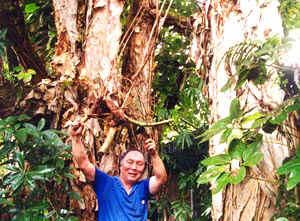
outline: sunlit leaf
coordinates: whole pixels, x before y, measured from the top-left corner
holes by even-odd
[[[234,140],[230,143],[229,148],[229,155],[230,155],[232,159],[242,159],[242,155],[244,151],[245,151],[247,147],[244,143],[237,139],[235,140]]]
[[[246,167],[242,166],[238,169],[239,170],[234,173],[236,174],[231,174],[229,180],[229,182],[233,184],[237,184],[243,181],[246,175]]]
[[[231,158],[228,154],[220,154],[218,155],[214,155],[216,156],[209,157],[201,161],[202,164],[206,166],[215,165],[221,165],[228,164],[230,162]]]
[[[293,169],[290,174],[287,184],[287,190],[290,190],[297,186],[298,183],[299,185],[300,181],[300,172],[299,168],[297,169]]]
[[[197,180],[197,183],[200,184],[208,183],[208,182],[213,180],[217,178],[219,176],[226,170],[227,166],[225,165],[221,166],[214,166],[208,169],[199,176]]]
[[[215,181],[216,183],[216,187],[212,189],[212,194],[215,194],[219,192],[230,182],[229,173],[224,173]]]

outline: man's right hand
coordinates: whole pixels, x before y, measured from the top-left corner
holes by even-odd
[[[78,137],[82,135],[83,125],[80,123],[77,124],[70,127],[68,132],[71,138],[72,137]]]

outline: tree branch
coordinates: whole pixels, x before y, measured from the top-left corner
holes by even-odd
[[[174,13],[170,12],[167,16],[164,22],[164,26],[174,26],[174,30],[179,33],[185,34],[189,35],[192,31],[193,30],[192,25],[192,19],[187,17],[178,15]],[[153,9],[153,10],[148,11],[149,15],[154,18],[155,18],[157,13],[158,13],[157,10]]]

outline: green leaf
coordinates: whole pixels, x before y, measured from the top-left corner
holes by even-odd
[[[236,98],[234,99],[233,99],[230,105],[230,115],[232,119],[237,118],[241,115],[242,112],[241,109],[239,100]]]
[[[277,173],[280,175],[286,174],[290,172],[292,172],[290,171],[296,169],[300,170],[300,160],[299,158],[295,158],[297,159],[290,160],[286,162],[280,167],[277,169]]]
[[[221,165],[228,164],[230,162],[231,158],[228,154],[218,154],[220,155],[216,155],[205,159],[201,161],[202,164],[206,166],[215,165]]]
[[[43,117],[42,119],[40,119],[39,123],[38,121],[37,129],[40,131],[45,127],[46,121]]]
[[[226,165],[221,165],[223,166],[214,166],[208,169],[204,172],[198,177],[197,182],[198,184],[202,184],[207,183],[211,181],[219,176],[225,171],[227,167]]]
[[[15,154],[15,158],[17,162],[19,167],[23,170],[25,169],[25,168],[24,153],[22,152],[16,152]]]
[[[16,76],[18,80],[22,80],[26,83],[30,82],[32,78],[32,76],[36,74],[36,73],[33,69],[29,69],[26,71],[22,71],[16,75]]]
[[[23,184],[24,180],[24,175],[22,173],[18,173],[17,175],[16,173],[12,180],[10,184],[10,185],[12,188],[14,192]]]
[[[212,194],[215,194],[221,191],[230,181],[229,173],[223,173],[216,181],[216,187],[212,189]]]
[[[1,199],[0,197],[0,205],[7,206],[14,206],[15,205],[13,201],[11,200],[10,200],[3,198]]]
[[[280,217],[275,220],[276,221],[290,221],[286,218],[284,217]]]
[[[243,117],[241,122],[242,124],[243,125],[256,120],[264,118],[265,116],[264,114],[259,112],[256,112],[254,113]]]
[[[40,7],[35,3],[28,3],[30,4],[26,4],[25,7],[25,13],[27,14],[31,14],[36,12]]]
[[[277,124],[279,125],[281,124],[287,119],[288,115],[286,111],[285,110],[283,111],[275,117],[271,119],[270,118],[270,122],[273,124]]]
[[[199,136],[195,137],[198,138],[202,138],[200,142],[200,143],[204,142],[208,140],[212,137],[226,129],[227,129],[228,123],[229,125],[232,121],[232,119],[231,117],[227,117],[220,120],[215,123],[207,130]]]
[[[41,165],[39,166],[38,166],[32,169],[31,173],[39,175],[44,175],[51,172],[55,170],[55,168],[48,167],[48,165]]]
[[[264,157],[262,153],[258,151],[254,151],[256,152],[252,152],[252,153],[248,159],[244,161],[243,165],[245,166],[252,167],[257,165],[263,158]]]
[[[26,142],[28,135],[28,129],[26,128],[22,128],[20,129],[15,132],[15,136],[18,141],[22,144],[24,144]]]
[[[221,138],[220,139],[220,143],[226,143],[228,138],[230,135],[232,131],[232,128],[227,128],[222,134]]]
[[[247,147],[244,143],[237,139],[236,139],[232,141],[229,146],[229,155],[230,155],[232,159],[240,159],[238,160],[242,159],[242,155],[244,151],[245,151]]]
[[[290,190],[294,188],[295,186],[296,188],[296,185],[300,183],[300,170],[296,169],[293,169],[290,174],[289,179],[287,183],[287,190]]]
[[[237,172],[236,171],[235,175],[231,174],[230,177],[229,182],[233,184],[237,184],[243,181],[246,175],[246,167],[242,166],[241,166]]]
[[[265,124],[268,119],[266,118],[258,118],[260,119],[256,119],[253,123],[251,127],[252,128],[256,129],[254,128],[260,128]]]
[[[4,145],[0,150],[0,161],[1,161],[13,150],[14,146],[12,145]]]

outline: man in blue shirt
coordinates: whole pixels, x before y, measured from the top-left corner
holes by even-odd
[[[112,177],[103,172],[94,166],[89,160],[83,144],[81,140],[81,135],[82,127],[79,125],[70,129],[70,135],[72,142],[72,151],[74,158],[85,175],[87,179],[94,183],[94,188],[97,198],[99,207],[98,216],[99,221],[147,221],[148,205],[149,196],[157,193],[162,185],[167,181],[167,174],[163,163],[157,151],[155,142],[151,139],[146,140],[145,147],[149,154],[152,162],[153,170],[153,175],[148,179],[141,180],[146,166],[144,155],[140,150],[129,150],[122,155],[120,159],[120,175]]]

